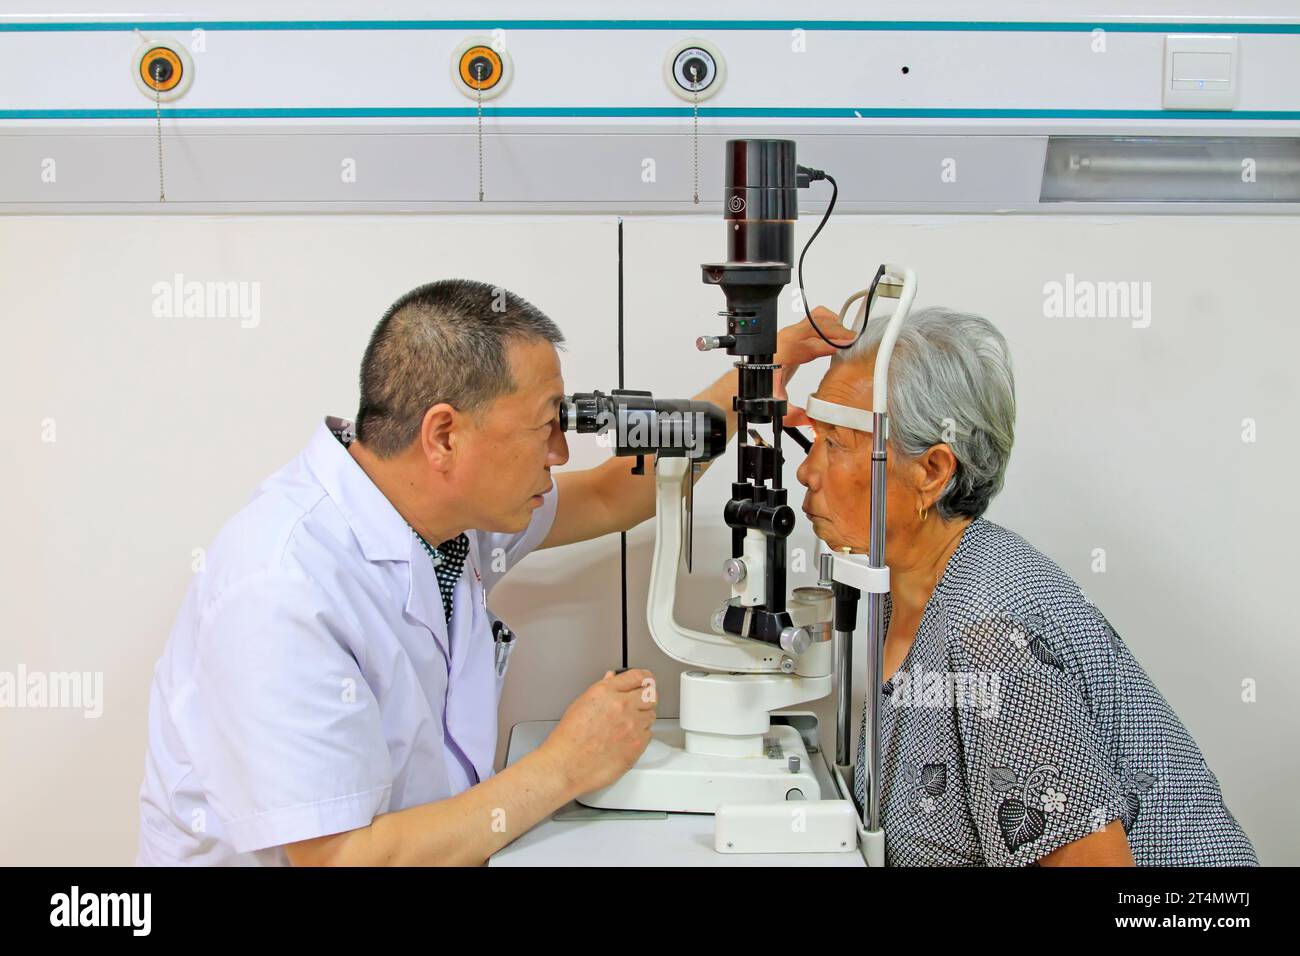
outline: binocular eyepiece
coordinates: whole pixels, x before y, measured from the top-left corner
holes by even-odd
[[[727,442],[725,413],[710,402],[679,399],[655,399],[651,392],[615,389],[607,395],[599,391],[566,395],[560,406],[560,424],[563,431],[612,436],[617,456],[644,456],[687,457],[698,462],[710,461],[724,453]]]

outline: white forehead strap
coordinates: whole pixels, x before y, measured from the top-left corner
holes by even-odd
[[[809,418],[813,420],[870,434],[873,430],[873,415],[870,411],[826,401],[810,396],[807,401],[805,411]],[[886,438],[888,437],[886,419]]]

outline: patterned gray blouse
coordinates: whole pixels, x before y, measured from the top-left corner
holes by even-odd
[[[1252,844],[1223,801],[1219,785],[1194,740],[1106,619],[1062,569],[1011,531],[979,517],[968,526],[922,616],[913,645],[881,693],[882,809],[888,865],[1014,866],[1032,864],[1050,852],[1120,819],[1137,865],[1258,865]],[[859,741],[855,785],[859,804],[863,800],[863,739]]]

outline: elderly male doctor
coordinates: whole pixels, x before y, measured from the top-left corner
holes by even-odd
[[[145,864],[479,864],[572,798],[615,781],[644,752],[655,713],[652,677],[645,669],[605,675],[572,703],[542,747],[497,775],[493,773],[502,667],[488,597],[495,582],[529,552],[631,528],[654,514],[654,478],[632,475],[626,459],[551,479],[551,469],[568,461],[557,412],[564,390],[556,348],[563,338],[552,321],[524,300],[496,286],[449,279],[417,288],[397,301],[377,325],[363,359],[356,423],[326,417],[301,455],[262,483],[251,501],[225,525],[208,552],[205,572],[195,575],[152,682],[138,862]],[[803,322],[780,335],[787,378],[800,363],[831,351]],[[732,371],[699,396],[730,411],[737,380]]]

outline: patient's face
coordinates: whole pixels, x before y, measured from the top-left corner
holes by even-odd
[[[865,553],[869,544],[871,494],[870,479],[872,438],[871,434],[814,421],[816,438],[813,448],[797,472],[797,478],[807,489],[802,508],[812,524],[815,534],[833,550],[849,547]],[[872,403],[871,375],[875,357],[869,356],[865,361],[834,362],[813,394],[824,401],[869,410]],[[894,501],[898,483],[894,458],[891,454],[887,468],[887,515],[891,517],[899,511]],[[887,528],[895,524],[887,517]]]

